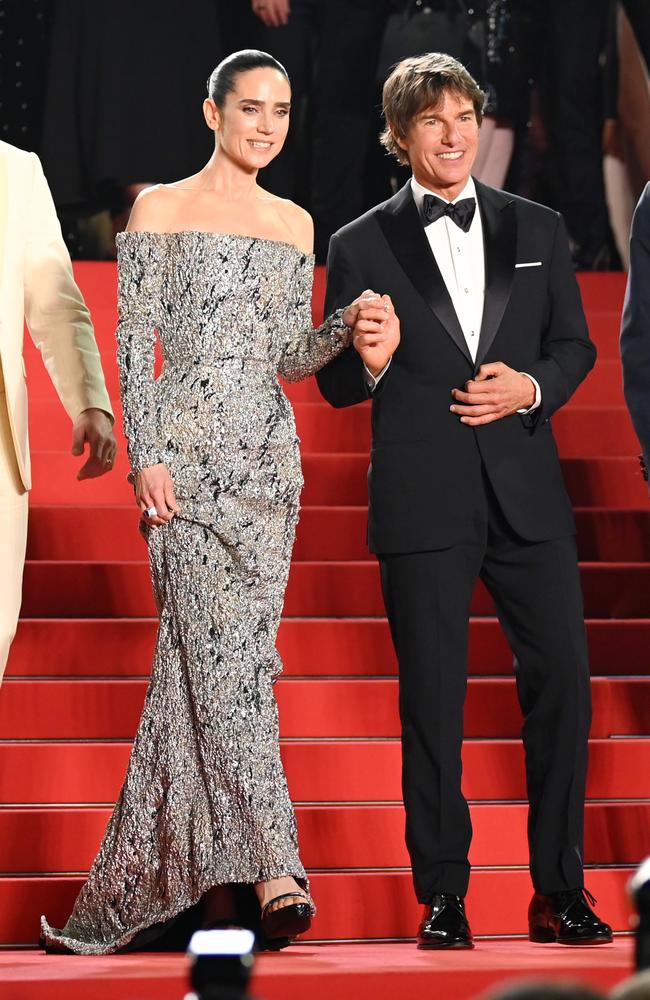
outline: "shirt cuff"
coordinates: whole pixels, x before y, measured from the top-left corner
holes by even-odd
[[[541,404],[541,389],[539,384],[534,377],[525,372],[520,372],[520,374],[525,376],[531,380],[535,387],[535,400],[531,407],[527,409],[521,409],[517,411],[520,414],[528,414],[539,408]]]
[[[371,393],[375,390],[380,381],[390,366],[392,358],[389,360],[385,367],[375,377],[364,364],[364,376],[368,387]]]

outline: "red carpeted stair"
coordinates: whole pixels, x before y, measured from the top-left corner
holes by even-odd
[[[97,482],[75,482],[77,462],[69,456],[69,426],[31,344],[26,351],[29,374],[34,481],[22,617],[0,698],[0,941],[6,949],[35,945],[39,913],[63,923],[94,854],[121,783],[143,699],[156,634],[145,545],[138,534],[123,445],[115,472]],[[403,839],[395,661],[385,623],[376,566],[364,545],[369,406],[335,411],[322,402],[313,380],[287,388],[296,409],[305,473],[303,507],[279,643],[286,671],[278,686],[285,766],[297,811],[303,855],[320,909],[309,939],[328,942],[411,938],[418,920]],[[583,295],[600,356],[596,369],[568,407],[553,419],[567,483],[576,511],[592,668],[594,705],[586,825],[587,884],[618,932],[628,928],[625,882],[650,845],[650,508],[636,457],[638,448],[623,402],[617,342],[623,277],[583,277]],[[527,864],[524,770],[511,656],[484,588],[478,586],[473,606],[463,779],[474,823],[473,874],[468,906],[474,931],[487,939],[473,956],[418,956],[411,945],[302,946],[299,970],[286,955],[261,960],[258,992],[269,997],[288,996],[287,983],[306,996],[387,997],[427,988],[434,974],[440,995],[463,998],[517,969],[575,975],[603,986],[621,979],[629,962],[629,940],[585,955],[514,942],[505,948],[488,939],[523,934],[530,887]],[[60,982],[52,996],[85,996],[72,967],[93,975],[93,996],[182,996],[182,959],[158,958],[155,966],[135,958],[106,960],[50,959],[31,969],[34,980]],[[111,396],[118,396],[114,348],[114,266],[82,263],[75,268],[94,316]],[[28,996],[30,958],[8,950],[0,956],[0,981],[13,983],[12,1000]],[[315,313],[320,311],[322,276],[318,274]]]

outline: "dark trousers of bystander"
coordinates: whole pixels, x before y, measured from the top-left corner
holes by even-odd
[[[552,0],[548,7],[550,69],[546,83],[547,102],[547,122],[555,183],[555,206],[563,213],[572,242],[575,265],[582,269],[606,269],[610,266],[612,241],[607,212],[602,164],[603,157],[602,140],[603,119],[599,59],[604,44],[610,0]],[[645,0],[621,0],[646,63],[650,67],[650,4]]]
[[[312,211],[316,226],[316,254],[319,261],[325,261],[330,235],[365,210],[363,183],[378,49],[385,20],[384,0],[292,0],[290,18],[286,26],[266,29],[261,44],[287,68],[292,84],[292,122],[285,149],[260,177],[260,183],[278,196],[297,199]],[[303,124],[309,141],[310,155],[310,191],[304,196],[301,191],[303,165],[298,162],[298,133]]]

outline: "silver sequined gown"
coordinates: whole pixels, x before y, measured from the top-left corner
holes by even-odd
[[[350,337],[339,312],[314,332],[310,312],[313,260],[289,244],[272,240],[194,232],[163,234],[131,232],[118,237],[119,287],[118,355],[125,428],[133,471],[162,461],[169,467],[181,512],[169,525],[148,530],[151,571],[160,620],[152,677],[124,785],[89,877],[62,932],[42,922],[44,942],[85,954],[105,954],[124,948],[139,932],[185,911],[213,886],[229,883],[252,883],[288,874],[307,884],[298,854],[295,820],[279,752],[278,719],[272,683],[282,669],[275,646],[294,539],[302,477],[293,412],[276,376],[299,381],[323,366],[346,346]],[[154,330],[158,328],[165,366],[154,381]]]

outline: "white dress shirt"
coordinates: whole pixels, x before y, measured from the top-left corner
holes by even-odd
[[[472,360],[476,361],[484,305],[485,283],[485,258],[481,217],[477,206],[469,231],[465,232],[448,216],[443,216],[425,227],[425,232],[458,318]],[[425,195],[432,193],[411,177],[411,185],[414,201],[420,213]],[[454,204],[460,200],[477,197],[474,182],[470,176],[464,190],[450,203]]]
[[[425,232],[462,329],[472,361],[476,361],[484,307],[485,285],[485,254],[482,222],[477,200],[476,209],[468,232],[464,232],[449,216],[443,216],[425,227]],[[412,176],[410,184],[416,207],[420,213],[425,196],[432,193]],[[460,194],[452,200],[452,204],[467,198],[477,199],[474,181],[471,176]],[[541,389],[536,380],[525,373],[535,386],[535,400],[530,409],[517,411],[521,413],[531,412],[541,404]],[[373,391],[389,366],[391,361],[375,378],[366,368],[369,387]]]

